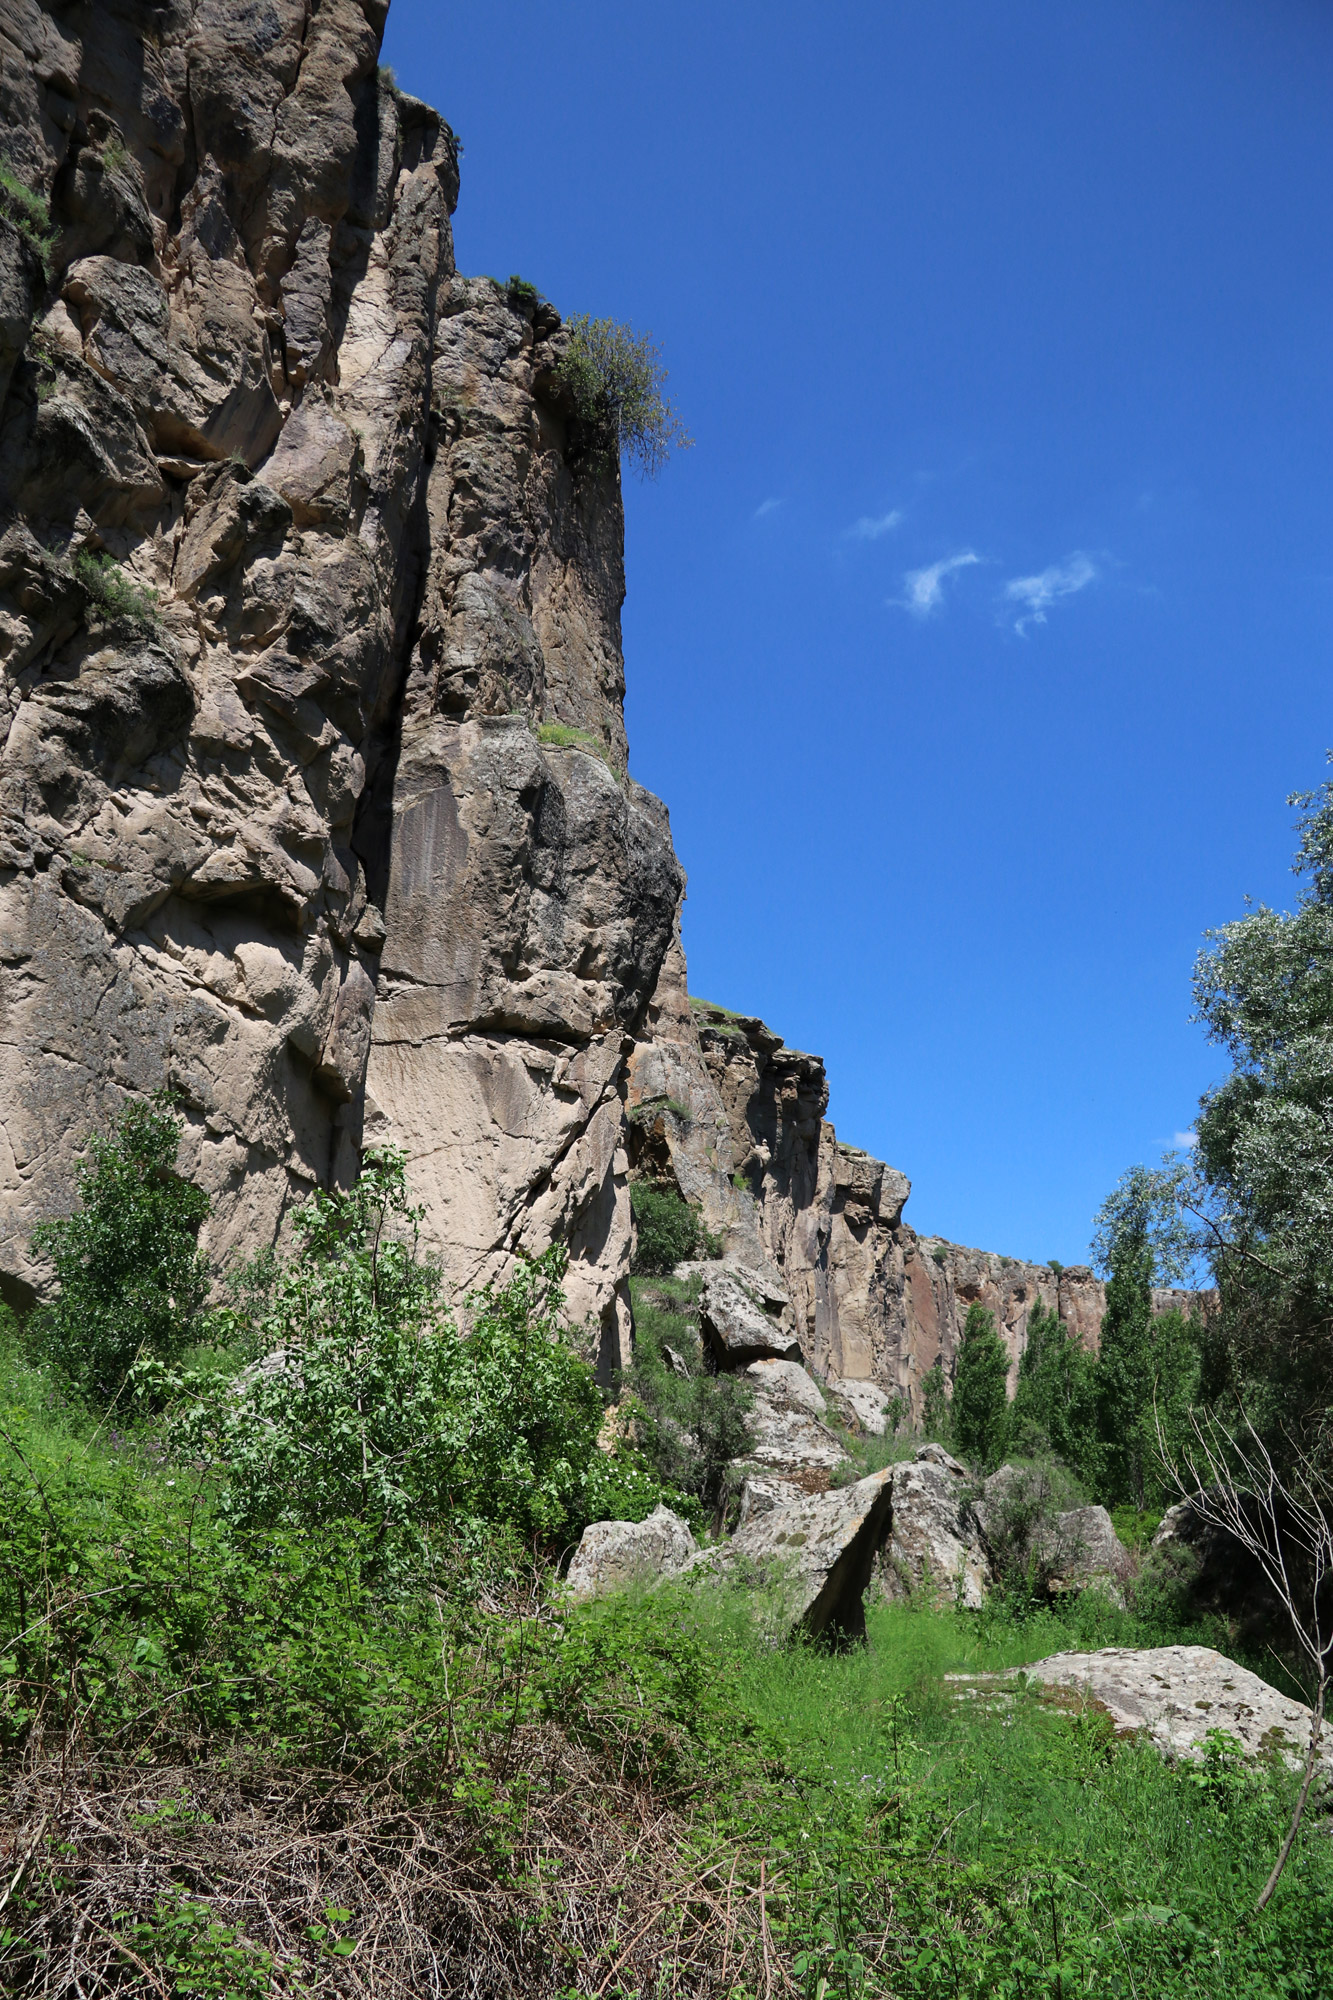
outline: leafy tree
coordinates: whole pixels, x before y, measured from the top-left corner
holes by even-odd
[[[948,1443],[951,1435],[950,1408],[941,1359],[937,1359],[923,1380],[922,1432],[925,1438]]]
[[[658,347],[649,334],[637,334],[627,325],[579,314],[569,322],[569,347],[558,374],[571,396],[594,455],[615,460],[621,452],[645,476],[655,478],[673,451],[690,447],[692,441],[663,390],[667,373]]]
[[[1202,1098],[1192,1175],[1182,1189],[1182,1207],[1196,1222],[1198,1247],[1212,1261],[1221,1307],[1207,1333],[1204,1390],[1212,1402],[1243,1405],[1283,1465],[1298,1446],[1333,1464],[1328,1412],[1333,1408],[1333,948],[1333,780],[1315,790],[1293,794],[1287,803],[1301,808],[1300,843],[1292,872],[1306,879],[1294,913],[1260,907],[1211,932],[1193,974],[1197,1018],[1232,1061],[1232,1073]]]
[[[1191,1245],[1180,1215],[1176,1180],[1137,1166],[1126,1173],[1100,1210],[1093,1250],[1109,1276],[1096,1377],[1102,1487],[1109,1503],[1132,1502],[1140,1511],[1165,1493],[1160,1432],[1174,1433],[1183,1422],[1197,1383],[1197,1345],[1183,1316],[1176,1311],[1154,1318],[1151,1293],[1155,1278],[1181,1276]]]
[[[591,1369],[576,1352],[560,1291],[567,1255],[559,1246],[468,1298],[472,1323],[464,1337],[441,1306],[438,1273],[417,1254],[418,1211],[408,1203],[402,1154],[388,1148],[370,1151],[352,1192],[318,1192],[297,1217],[298,1255],[278,1276],[260,1330],[268,1356],[242,1379],[242,1388],[197,1409],[190,1421],[200,1439],[209,1432],[227,1472],[223,1514],[239,1527],[303,1527],[344,1518],[365,1524],[389,1565],[420,1555],[434,1528],[477,1540],[498,1527],[548,1547],[578,1530],[585,1517],[585,1489],[603,1408]]]
[[[98,1403],[140,1396],[144,1385],[130,1380],[137,1362],[173,1363],[200,1335],[209,1274],[195,1237],[210,1208],[206,1194],[176,1172],[182,1124],[167,1092],[126,1104],[110,1136],[91,1138],[88,1159],[76,1172],[80,1207],[73,1215],[39,1224],[33,1235],[33,1249],[53,1263],[60,1288],[54,1303],[40,1314],[34,1331],[37,1344],[79,1391]]]
[[[1010,1449],[1035,1458],[1049,1451],[1089,1483],[1095,1482],[1099,1454],[1098,1447],[1096,1362],[1076,1334],[1067,1327],[1054,1307],[1047,1309],[1039,1298],[1028,1319],[1026,1343],[1010,1417]]]
[[[993,1314],[975,1302],[968,1311],[955,1368],[951,1408],[954,1448],[964,1457],[988,1468],[997,1465],[1003,1453],[1007,1432],[1007,1392],[1008,1358],[1003,1344],[995,1332]]]

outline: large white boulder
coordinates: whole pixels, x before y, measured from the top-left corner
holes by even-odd
[[[790,1630],[849,1639],[864,1636],[864,1592],[888,1528],[893,1468],[887,1468],[845,1489],[804,1496],[752,1516],[728,1542],[702,1552],[691,1563],[691,1572],[725,1576],[752,1566],[789,1592],[783,1613]]]
[[[881,1586],[890,1599],[924,1594],[942,1603],[959,1602],[966,1608],[979,1609],[992,1583],[991,1567],[972,1504],[966,1470],[937,1443],[921,1446],[914,1460],[892,1467],[892,1523],[880,1570]]]
[[[993,1676],[948,1676],[973,1688],[1014,1682],[1021,1676],[1044,1686],[1072,1690],[1108,1715],[1120,1735],[1144,1734],[1164,1757],[1198,1759],[1204,1752],[1209,1731],[1221,1730],[1236,1738],[1247,1754],[1258,1759],[1277,1752],[1292,1769],[1300,1767],[1308,1750],[1311,1709],[1285,1696],[1257,1676],[1209,1647],[1179,1645],[1148,1649],[1106,1648],[1095,1652],[1057,1654],[1029,1666]],[[1332,1739],[1319,1751],[1322,1768],[1333,1776]]]

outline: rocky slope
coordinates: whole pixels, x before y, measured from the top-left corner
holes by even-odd
[[[935,1358],[950,1362],[969,1301],[990,1304],[1016,1358],[1038,1295],[1095,1340],[1102,1294],[1087,1272],[1056,1273],[917,1237],[901,1222],[907,1179],[835,1138],[820,1060],[788,1049],[761,1023],[690,1003],[677,923],[684,884],[663,806],[628,778],[620,633],[623,531],[618,471],[592,452],[558,377],[568,335],[544,301],[455,273],[450,219],[458,194],[458,150],[449,127],[377,67],[386,0],[0,1],[0,149],[21,192],[0,192],[0,1291],[26,1305],[47,1279],[27,1247],[34,1223],[67,1207],[77,1147],[130,1094],[172,1084],[187,1116],[185,1165],[213,1200],[205,1247],[222,1266],[274,1239],[314,1185],[350,1176],[367,1141],[404,1147],[430,1247],[460,1291],[556,1239],[570,1246],[570,1299],[610,1369],[629,1354],[630,1171],[675,1178],[821,1375],[874,1381],[912,1401]]]

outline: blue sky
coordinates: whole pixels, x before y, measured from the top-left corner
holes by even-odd
[[[528,277],[563,310],[622,318],[657,335],[695,446],[648,486],[627,479],[627,713],[634,775],[666,799],[690,887],[684,927],[693,991],[765,1019],[826,1060],[838,1133],[908,1172],[914,1225],[1010,1255],[1083,1259],[1095,1208],[1122,1168],[1171,1144],[1221,1063],[1190,1022],[1189,970],[1205,927],[1293,894],[1290,790],[1318,783],[1333,735],[1328,666],[1332,606],[1333,12],[1322,0],[852,0],[621,4],[394,0],[384,50],[403,87],[438,104],[465,142],[456,242],[461,270]]]

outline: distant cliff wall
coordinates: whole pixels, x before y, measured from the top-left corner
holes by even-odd
[[[652,1018],[652,1040],[631,1063],[631,1102],[643,1105],[634,1143],[649,1172],[667,1165],[687,1198],[698,1201],[710,1226],[725,1233],[726,1255],[780,1277],[808,1363],[822,1375],[874,1380],[919,1413],[923,1379],[938,1360],[950,1376],[969,1307],[976,1302],[992,1312],[1016,1376],[1034,1306],[1053,1307],[1090,1350],[1097,1347],[1105,1304],[1105,1286],[1087,1267],[1053,1269],[919,1235],[901,1219],[911,1184],[901,1172],[840,1141],[825,1117],[829,1091],[821,1059],[789,1048],[761,1020],[679,1000],[668,1013]],[[1189,1293],[1158,1291],[1154,1309],[1190,1303]],[[690,1115],[667,1108],[667,1097]]]

